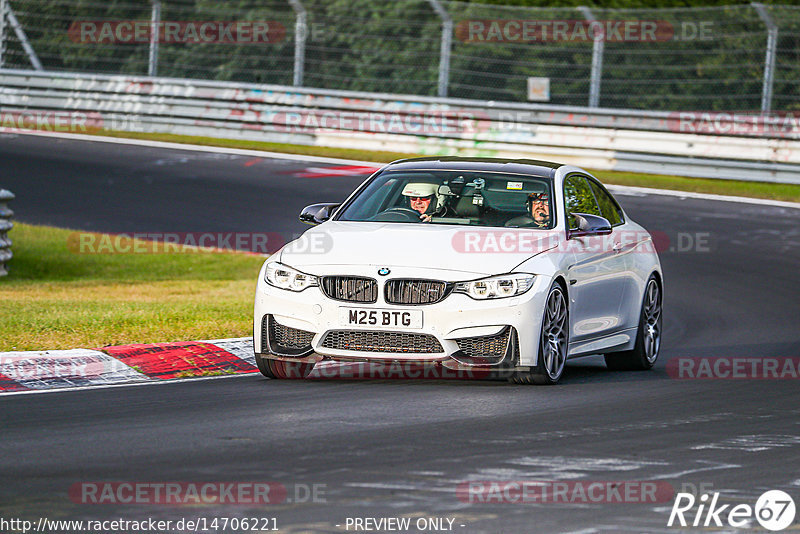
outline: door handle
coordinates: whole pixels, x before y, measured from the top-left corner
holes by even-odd
[[[618,242],[612,246],[612,250],[615,252],[619,252],[623,248],[623,244]]]

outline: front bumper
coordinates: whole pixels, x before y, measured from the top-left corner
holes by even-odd
[[[254,314],[254,346],[257,353],[267,358],[312,362],[328,359],[342,361],[375,361],[440,362],[449,368],[466,368],[499,366],[524,368],[535,365],[544,303],[551,280],[538,275],[531,289],[517,297],[479,301],[462,294],[453,293],[438,303],[426,305],[396,305],[385,302],[383,296],[384,279],[379,280],[378,301],[372,304],[335,301],[325,296],[319,288],[312,287],[298,293],[271,287],[263,281],[263,268],[257,286]],[[340,307],[355,307],[367,309],[400,311],[414,310],[423,312],[421,328],[386,328],[340,324]],[[432,278],[431,271],[420,277],[420,271],[392,267],[392,278]],[[378,270],[370,266],[358,273],[348,266],[348,275],[367,275]],[[483,352],[493,357],[478,357]]]

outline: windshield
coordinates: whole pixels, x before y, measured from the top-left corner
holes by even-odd
[[[445,171],[387,171],[374,178],[335,218],[341,221],[363,221],[462,225],[492,227],[552,228],[554,223],[551,189],[551,183],[548,178],[483,172]]]

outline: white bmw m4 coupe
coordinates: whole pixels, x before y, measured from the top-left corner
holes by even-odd
[[[487,376],[505,376],[518,383],[555,384],[562,378],[567,358],[603,354],[609,369],[650,369],[657,359],[661,343],[663,281],[659,259],[649,232],[631,220],[599,180],[580,168],[541,161],[435,157],[403,160],[387,165],[367,179],[342,204],[318,204],[304,208],[299,219],[314,226],[265,261],[258,278],[254,315],[254,346],[259,370],[269,378],[306,377],[319,361],[405,363],[441,366],[446,369],[486,371]]]

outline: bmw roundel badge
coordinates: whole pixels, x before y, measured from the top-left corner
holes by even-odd
[[[389,268],[384,267],[380,269],[379,268],[378,273],[379,275],[384,276],[388,275],[391,272]]]

